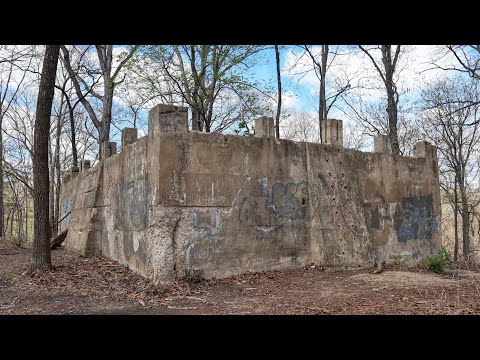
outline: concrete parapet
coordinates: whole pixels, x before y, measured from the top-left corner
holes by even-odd
[[[79,171],[80,171],[78,166],[72,166],[71,171],[70,169],[70,174],[71,178],[72,178],[76,177],[79,173]]]
[[[263,116],[256,119],[255,120],[255,137],[266,138],[275,137],[275,132],[274,119],[271,117],[267,117]]]
[[[102,144],[102,153],[103,159],[105,159],[117,153],[117,146],[116,142],[112,142],[108,141],[103,143]]]
[[[374,153],[392,154],[391,144],[390,139],[388,135],[379,135],[374,138]]]
[[[138,129],[136,128],[123,128],[121,134],[121,143],[122,151],[125,146],[126,146],[133,143],[137,140],[138,136]]]
[[[148,136],[157,136],[180,133],[188,133],[188,108],[170,105],[158,104],[148,112]]]
[[[89,160],[83,160],[80,164],[80,170],[81,172],[86,170],[90,169],[91,165],[91,161]]]
[[[343,121],[336,119],[328,119],[322,122],[322,143],[332,145],[343,146]]]
[[[431,157],[436,156],[436,152],[437,152],[436,148],[430,143],[427,141],[419,141],[414,145],[413,150],[413,152],[415,157]]]

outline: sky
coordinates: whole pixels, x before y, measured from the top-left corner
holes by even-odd
[[[283,50],[281,55],[282,73],[282,84],[287,94],[285,106],[294,106],[302,110],[313,111],[318,97],[319,80],[311,68],[311,60],[305,56],[295,65],[301,51],[298,46],[289,46]],[[400,60],[399,66],[400,71],[400,89],[406,92],[405,96],[417,97],[421,88],[425,83],[446,75],[445,71],[433,67],[431,63],[436,56],[437,47],[430,45],[411,45],[405,47],[406,53]],[[345,78],[346,74],[351,78],[352,87],[363,85],[383,87],[370,59],[362,52],[358,52],[337,56],[327,73],[327,78]],[[275,77],[275,68],[274,53],[272,59],[269,63],[259,67],[258,72],[259,76]],[[381,90],[368,90],[366,96],[373,101],[379,99],[385,92]],[[338,46],[338,52],[347,52],[346,46]],[[334,110],[331,117],[342,116],[341,112]],[[314,46],[312,52],[318,54],[321,46]],[[294,75],[296,73],[309,70],[304,76]],[[330,50],[337,50],[337,45],[331,45]],[[380,62],[378,51],[375,59]]]
[[[300,57],[303,51],[300,46],[281,46],[281,53],[280,57],[283,94],[282,95],[282,106],[286,109],[293,111],[303,111],[315,118],[318,110],[318,96],[319,80],[312,69],[311,60],[306,56]],[[355,94],[357,86],[362,88],[361,100],[366,101],[375,101],[381,98],[385,93],[383,86],[370,59],[362,51],[353,51],[353,46],[343,46],[330,45],[330,58],[334,58],[333,51],[338,53],[327,72],[327,86],[335,82],[346,84],[347,77],[353,89],[350,93]],[[431,63],[436,56],[437,46],[427,45],[404,46],[405,54],[400,58],[399,69],[399,88],[402,93],[402,99],[416,100],[422,87],[425,83],[447,75],[451,73],[433,67]],[[275,53],[272,46],[263,52],[257,64],[249,70],[257,80],[268,81],[276,88],[276,72]],[[338,107],[331,110],[328,117],[344,120],[344,127],[347,128],[352,125],[343,112],[344,105],[341,101],[337,101]],[[115,46],[114,56],[127,49],[121,46]],[[318,54],[321,46],[313,46],[311,50],[314,54]],[[452,59],[444,58],[442,63],[446,64],[453,61]],[[276,107],[276,99],[271,99],[272,108]],[[119,134],[117,130],[116,134],[112,140],[119,140]],[[379,52],[373,55],[380,61]],[[92,61],[97,58],[92,52]],[[143,135],[145,129],[140,129],[140,134]],[[117,96],[117,104],[122,102]],[[146,111],[142,114],[146,118]],[[118,64],[118,59],[114,67]],[[285,120],[285,125],[289,122]]]

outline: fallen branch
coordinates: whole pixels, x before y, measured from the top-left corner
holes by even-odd
[[[62,244],[66,237],[68,232],[68,228],[53,238],[51,238],[51,249],[54,249],[58,247]]]

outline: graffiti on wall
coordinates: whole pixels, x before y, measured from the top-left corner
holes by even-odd
[[[136,231],[140,231],[146,228],[148,221],[148,210],[146,202],[146,198],[144,181],[123,181],[123,179],[117,189],[117,195],[116,222],[118,227],[123,230]]]
[[[395,228],[398,241],[403,243],[408,240],[421,239],[431,239],[434,232],[436,231],[437,225],[433,210],[433,202],[432,195],[425,196],[407,197],[401,200],[402,214],[395,223]]]
[[[432,194],[427,196],[411,196],[403,198],[399,203],[387,203],[383,201],[379,204],[370,207],[370,226],[374,229],[380,230],[385,229],[387,223],[393,224],[399,243],[404,243],[409,240],[427,239],[431,239],[433,234],[436,230],[437,222],[434,215]]]
[[[306,182],[276,182],[269,188],[266,178],[261,178],[253,182],[249,196],[244,196],[239,207],[238,218],[251,224],[260,225],[280,225],[292,220],[309,220],[317,214],[319,207],[319,189],[317,185]]]
[[[277,183],[273,184],[271,192],[270,200],[267,206],[270,214],[278,218],[293,220],[307,220],[308,215],[308,211],[311,205],[315,212],[318,207],[318,187],[314,184],[312,185],[307,182],[294,183],[288,182],[290,183]]]

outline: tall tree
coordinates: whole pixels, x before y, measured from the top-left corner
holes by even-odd
[[[277,84],[278,88],[277,97],[277,108],[275,120],[276,138],[280,140],[280,125],[279,127],[280,119],[281,108],[282,98],[282,91],[281,76],[280,57],[279,46],[275,44],[276,64]]]
[[[184,102],[190,107],[192,115],[192,129],[197,131],[214,132],[222,131],[232,125],[245,119],[246,115],[255,115],[259,113],[259,94],[263,92],[252,80],[247,77],[247,72],[255,60],[255,55],[262,51],[265,47],[249,45],[176,45],[172,46],[144,46],[140,53],[149,60],[150,68],[149,74],[143,74],[142,81],[148,86],[153,86],[152,91],[162,91],[157,84],[158,72],[154,66],[159,66],[166,82],[171,84],[162,88],[173,93],[172,99],[176,103]]]
[[[439,65],[437,62],[436,66],[445,70],[454,70],[462,73],[466,73],[473,78],[480,80],[480,45],[447,45],[441,47],[446,49],[446,53],[442,48],[439,52],[441,57],[447,54],[453,55],[454,59],[456,60],[456,64],[446,65]]]
[[[33,178],[34,186],[33,190],[34,208],[34,238],[31,267],[31,271],[38,270],[47,270],[51,269],[50,240],[51,232],[49,217],[49,178],[48,155],[48,148],[50,128],[50,120],[52,105],[54,94],[55,82],[58,59],[60,49],[60,45],[47,45],[44,57],[40,84],[37,101],[37,108],[35,121],[33,163]]]
[[[330,81],[327,81],[327,72],[334,63],[340,53],[338,45],[335,50],[331,51],[329,45],[311,46],[313,45],[299,45],[303,52],[297,56],[290,69],[290,71],[300,79],[308,73],[313,70],[319,82],[319,90],[317,102],[318,104],[318,122],[320,143],[322,140],[322,124],[328,117],[329,112],[335,104],[348,90],[352,89],[350,81],[351,74],[343,70],[345,78],[331,77]],[[306,63],[304,58],[307,59]]]
[[[398,117],[398,108],[399,96],[394,78],[394,74],[397,68],[399,58],[401,51],[401,45],[397,45],[395,49],[392,50],[392,45],[381,45],[369,48],[359,45],[360,49],[368,56],[383,81],[387,95],[387,105],[389,136],[393,154],[400,154],[397,125]],[[381,63],[378,62],[372,54],[373,50],[381,50]]]
[[[60,79],[60,84],[56,84],[55,87],[61,91],[61,98],[64,98],[68,109],[70,124],[70,137],[71,141],[72,161],[72,166],[77,168],[78,164],[78,154],[76,141],[75,122],[74,112],[76,107],[82,100],[78,99],[72,104],[72,91],[75,92],[71,87],[67,89],[67,85],[71,82],[69,74],[63,62],[61,62],[61,69],[60,76],[56,76]],[[63,102],[60,103],[63,104]]]
[[[137,50],[137,45],[132,48],[114,70],[113,65],[113,45],[95,45],[100,68],[99,74],[103,80],[103,95],[96,92],[79,74],[74,71],[71,64],[70,53],[66,46],[62,45],[63,62],[74,85],[78,98],[87,111],[91,119],[99,134],[98,141],[100,148],[100,159],[103,159],[102,150],[102,144],[110,140],[110,129],[112,118],[112,111],[114,88],[124,80],[117,80],[122,69],[125,65],[133,56]],[[87,94],[102,102],[102,108],[101,117],[100,119],[89,100],[87,98]],[[96,75],[95,71],[90,74]],[[84,52],[89,51],[88,47]],[[84,87],[83,91],[81,85]]]
[[[478,102],[480,98],[480,85],[478,81],[458,77],[451,79],[438,81],[424,90],[422,94],[422,110],[419,117],[422,122],[419,128],[423,129],[425,137],[432,140],[436,144],[440,154],[440,166],[443,173],[453,174],[453,189],[451,183],[447,178],[440,183],[453,204],[456,226],[456,211],[460,212],[462,220],[462,246],[463,258],[467,261],[470,257],[470,218],[472,210],[479,204],[480,200],[475,191],[470,191],[471,183],[479,172],[476,154],[478,154],[480,142],[480,105],[464,107],[465,102]],[[457,240],[454,247],[457,254],[458,245]],[[453,196],[449,195],[453,190]]]
[[[3,121],[7,112],[10,108],[22,86],[32,59],[30,52],[28,47],[1,45],[0,48],[0,239],[4,234],[4,202],[3,198],[4,192],[4,170],[3,161],[4,157],[3,150]],[[19,80],[15,80],[14,72],[20,70],[23,72]],[[21,63],[28,61],[26,69],[22,69]]]
[[[320,138],[322,138],[322,122],[327,121],[328,111],[326,99],[326,77],[327,65],[329,50],[329,45],[322,45],[321,57],[320,72],[320,83],[319,106],[319,120]]]

